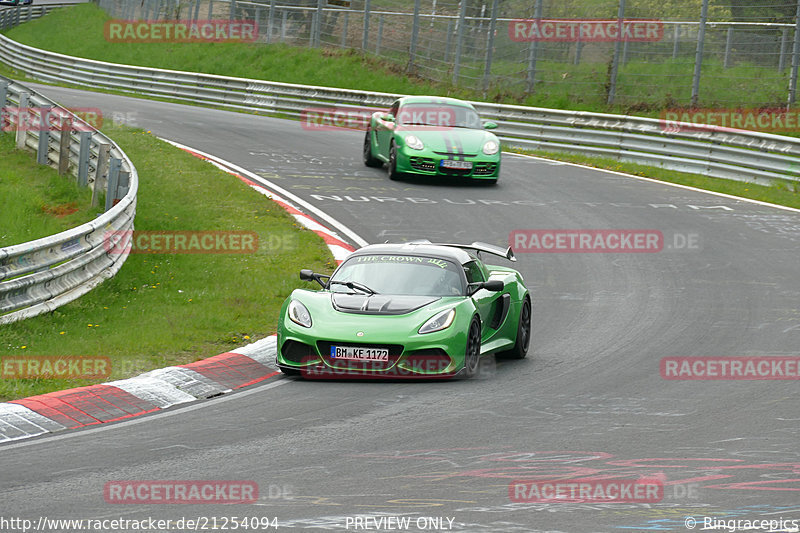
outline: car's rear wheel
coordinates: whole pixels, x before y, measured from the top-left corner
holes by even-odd
[[[393,141],[390,146],[389,156],[389,160],[387,164],[387,169],[388,175],[391,180],[397,180],[401,177],[401,173],[397,172],[397,150],[396,146]]]
[[[373,157],[372,150],[371,136],[372,132],[369,128],[366,133],[364,142],[363,151],[363,161],[366,166],[376,168],[381,167],[383,163],[378,159]]]
[[[509,350],[498,355],[513,359],[521,359],[525,358],[528,352],[531,336],[532,309],[530,299],[526,297],[521,308],[515,345]]]
[[[481,331],[480,323],[477,319],[473,319],[468,332],[464,366],[464,377],[471,378],[475,376],[478,370],[480,357]]]

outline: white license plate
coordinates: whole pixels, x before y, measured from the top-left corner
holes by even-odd
[[[389,353],[389,349],[380,349],[359,347],[337,346],[331,346],[331,358],[337,359],[361,361],[369,361],[388,362]]]
[[[443,168],[457,169],[462,170],[467,170],[472,169],[473,163],[469,161],[446,160],[442,160],[440,164]]]

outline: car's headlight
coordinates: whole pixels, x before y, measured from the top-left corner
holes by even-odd
[[[310,328],[312,324],[311,316],[307,308],[300,302],[296,300],[292,300],[288,307],[288,315],[291,320],[301,326],[308,328]]]
[[[499,152],[499,146],[498,142],[494,141],[495,140],[490,140],[485,143],[483,147],[483,153],[487,155],[493,155]]]
[[[435,315],[426,322],[418,331],[420,334],[424,334],[439,331],[448,328],[453,322],[456,314],[455,309],[450,309],[441,312]]]
[[[415,150],[423,150],[424,146],[423,142],[417,137],[413,135],[409,135],[405,137],[405,142],[408,147]]]

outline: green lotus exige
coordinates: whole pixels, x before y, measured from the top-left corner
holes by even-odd
[[[284,374],[310,378],[414,378],[471,377],[477,374],[481,357],[496,352],[511,358],[524,359],[528,350],[532,317],[530,295],[519,272],[509,267],[484,265],[480,255],[490,254],[514,261],[513,251],[482,243],[468,245],[432,244],[428,241],[414,241],[409,243],[368,245],[351,254],[330,277],[304,270],[299,273],[302,280],[319,282],[323,290],[296,289],[283,305],[277,330],[277,364]]]
[[[483,124],[472,105],[456,99],[435,97],[409,96],[396,100],[387,113],[377,112],[372,115],[363,146],[363,161],[369,167],[379,167],[386,163],[390,179],[395,180],[405,174],[412,174],[435,176],[460,176],[483,180],[489,183],[496,183],[500,170],[501,155],[499,139],[488,130],[497,128],[497,124],[490,122]]]

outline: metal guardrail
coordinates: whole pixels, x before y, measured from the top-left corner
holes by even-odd
[[[22,85],[0,76],[0,124],[6,124],[15,135],[17,148],[35,150],[39,163],[54,166],[61,174],[72,173],[80,184],[93,186],[93,201],[97,201],[102,192],[106,190],[106,211],[92,221],[59,234],[0,249],[0,324],[9,323],[50,311],[81,296],[105,280],[115,275],[127,258],[126,243],[118,240],[129,240],[135,215],[138,181],[136,169],[127,156],[112,140],[54,102]]]
[[[800,139],[772,134],[680,123],[685,127],[673,128],[658,119],[640,117],[473,102],[482,117],[499,122],[498,135],[506,145],[534,150],[561,151],[604,157],[712,177],[765,184],[779,182],[792,184],[800,180]],[[345,112],[361,108],[387,108],[398,95],[392,94],[309,86],[116,64],[73,57],[36,49],[0,36],[0,60],[36,79],[137,94],[226,108],[259,112],[300,119],[310,108],[335,107]]]

